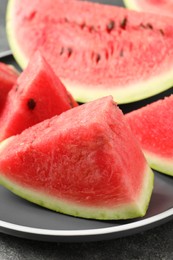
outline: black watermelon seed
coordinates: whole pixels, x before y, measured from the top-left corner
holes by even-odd
[[[148,23],[146,25],[147,29],[148,28],[152,30],[153,30],[153,28],[152,24]]]
[[[160,33],[164,36],[164,32],[161,28],[160,31],[159,29]]]
[[[91,32],[95,31],[95,27],[94,26],[90,26],[88,27],[89,31],[90,32]]]
[[[64,52],[64,47],[62,47],[59,54],[62,55]]]
[[[68,57],[70,57],[72,53],[72,48],[68,47],[70,48],[67,49]]]
[[[112,20],[110,20],[106,27],[107,31],[110,32],[115,28],[115,22]]]
[[[35,108],[36,104],[35,100],[31,98],[31,99],[28,100],[27,105],[29,109],[29,110],[33,110]]]
[[[100,61],[101,57],[102,56],[98,53],[97,55],[96,53],[96,63],[98,63]]]
[[[15,88],[15,92],[17,92],[19,87],[20,86],[16,84]]]
[[[84,29],[86,26],[86,24],[84,23],[81,24],[81,29]]]
[[[127,17],[126,17],[121,21],[120,26],[122,29],[126,29],[127,23]]]

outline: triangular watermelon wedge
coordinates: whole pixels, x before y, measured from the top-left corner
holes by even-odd
[[[129,124],[132,131],[138,140],[149,163],[152,168],[166,174],[173,176],[173,95],[169,96],[159,100],[139,109],[126,114],[126,119]]]
[[[20,134],[9,138],[3,141],[0,145],[0,183],[16,194],[28,200],[53,210],[67,214],[86,218],[105,219],[124,219],[144,216],[148,207],[153,187],[153,173],[147,164],[144,156],[135,139],[125,121],[122,113],[113,101],[111,97],[106,97],[99,100],[94,101],[67,111],[58,116],[53,117],[27,129]]]
[[[39,52],[36,52],[34,56],[32,57],[28,66],[24,72],[19,76],[15,85],[11,90],[8,95],[4,108],[0,117],[0,141],[12,135],[17,134],[21,132],[26,128],[31,126],[41,121],[63,112],[77,105],[77,104],[72,97],[67,91],[64,86],[58,78],[54,73],[51,68],[46,61]]]
[[[2,110],[7,98],[8,93],[12,88],[13,86],[16,82],[19,75],[19,73],[11,66],[4,63],[0,62],[0,114]]]

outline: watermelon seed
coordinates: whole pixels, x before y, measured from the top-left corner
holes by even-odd
[[[127,17],[126,17],[121,21],[120,26],[122,29],[126,29],[127,23]]]
[[[62,55],[64,52],[64,47],[62,47],[59,54]]]
[[[87,24],[83,23],[80,25],[81,29],[83,29],[87,26],[85,25]]]
[[[96,53],[96,63],[98,63],[100,61],[101,57],[102,56],[98,53],[97,55]]]
[[[142,23],[141,22],[140,27],[141,27],[145,29],[148,29],[153,30],[153,28],[152,24],[148,23],[145,25]]]
[[[161,28],[160,31],[159,29],[160,33],[164,36],[164,32]]]
[[[72,48],[69,47],[67,50],[68,54],[68,57],[70,57],[72,53]]]
[[[19,87],[16,83],[15,91],[16,93]]]
[[[90,26],[88,27],[89,31],[89,32],[93,32],[95,30],[94,26]]]
[[[36,104],[35,100],[31,98],[31,99],[28,100],[27,104],[29,109],[32,110],[35,108]]]
[[[111,32],[115,27],[115,22],[112,20],[110,20],[109,23],[108,23],[106,28],[108,32]]]
[[[153,26],[149,23],[147,23],[146,26],[148,28],[152,30],[153,30]]]

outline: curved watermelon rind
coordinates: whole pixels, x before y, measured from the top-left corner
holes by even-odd
[[[141,100],[152,96],[160,93],[170,88],[173,84],[173,80],[172,76],[173,72],[173,66],[169,72],[164,73],[161,75],[157,75],[149,80],[142,82],[137,82],[125,87],[121,86],[115,90],[112,89],[113,85],[110,89],[108,88],[104,89],[100,84],[94,88],[93,86],[79,84],[78,82],[75,82],[61,78],[62,83],[63,82],[67,89],[72,95],[76,101],[84,103],[87,102],[92,101],[103,96],[112,95],[114,100],[119,104],[129,103]],[[28,59],[20,47],[18,43],[13,29],[12,28],[13,11],[13,7],[15,3],[15,0],[10,0],[7,7],[6,20],[6,28],[8,41],[14,56],[19,65],[24,69],[28,63]],[[143,89],[143,91],[140,90]]]
[[[111,95],[115,101],[119,104],[122,104],[134,102],[151,97],[162,92],[167,90],[172,87],[173,83],[173,68],[167,73],[163,73],[163,75],[156,76],[149,80],[139,84],[140,83],[134,83],[129,89],[123,88],[123,86],[118,89],[117,87],[115,92],[111,89],[103,89],[102,86],[97,86],[97,88],[93,88],[93,84],[92,86],[78,84],[77,82],[74,82],[64,79],[61,78],[61,80],[66,87],[77,101],[85,103],[108,95]],[[141,88],[143,88],[143,92],[141,92]]]
[[[151,168],[159,172],[163,173],[167,175],[173,176],[173,157],[172,160],[169,158],[164,158],[158,155],[151,152],[147,151],[144,149],[143,148],[143,152],[145,156],[147,161]]]
[[[142,193],[142,198],[145,201],[139,200],[137,204],[136,202],[130,204],[126,204],[119,207],[111,208],[112,209],[101,207],[88,207],[80,205],[75,204],[72,202],[68,202],[64,200],[59,200],[52,196],[44,194],[43,192],[37,191],[33,189],[22,186],[24,185],[19,185],[13,181],[8,180],[7,178],[3,177],[2,172],[0,175],[0,184],[9,190],[13,193],[25,199],[42,207],[61,213],[78,217],[91,219],[108,220],[130,219],[132,218],[143,217],[146,213],[150,199],[151,195],[150,191],[153,189],[153,173],[146,172],[147,179],[146,183],[145,188]]]
[[[128,0],[123,0],[124,4],[127,8],[132,10],[141,11],[141,10],[137,2],[138,1]]]
[[[46,193],[46,192],[34,190],[32,187],[27,187],[22,183],[17,183],[14,179],[10,179],[5,176],[3,172],[0,172],[0,184],[18,196],[38,205],[54,211],[73,216],[78,217],[91,219],[110,220],[129,219],[133,218],[142,217],[146,214],[149,204],[153,190],[154,184],[154,174],[150,167],[146,164],[143,174],[144,178],[142,183],[143,187],[141,187],[139,196],[131,199],[132,201],[131,203],[127,203],[123,205],[107,207],[98,206],[98,207],[93,206],[91,207],[75,203],[74,202],[56,198],[56,197]],[[13,141],[14,136],[13,136],[1,142],[0,149],[1,151]]]
[[[13,54],[15,50],[15,52],[17,57],[18,57],[17,61],[21,68],[25,68],[27,65],[27,59],[21,53],[21,49],[20,49],[18,44],[16,40],[15,39],[14,31],[12,29],[11,31],[10,20],[12,19],[10,19],[13,8],[14,0],[10,0],[12,1],[8,1],[6,13],[6,31],[9,45],[12,51]]]

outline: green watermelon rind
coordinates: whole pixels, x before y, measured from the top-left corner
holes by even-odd
[[[3,177],[3,174],[0,174],[0,184],[5,187],[13,193],[19,196],[24,199],[25,199],[42,207],[61,213],[78,217],[92,219],[98,219],[102,220],[115,219],[117,220],[122,219],[129,219],[133,218],[142,217],[146,214],[148,207],[151,195],[151,191],[153,188],[153,174],[149,174],[148,182],[145,191],[143,189],[143,196],[141,196],[145,198],[145,203],[143,207],[140,205],[144,204],[139,200],[138,205],[134,204],[133,203],[110,209],[109,208],[89,207],[84,206],[75,204],[69,201],[59,200],[49,195],[46,195],[42,192],[38,192],[33,189],[25,187],[7,179],[7,178]]]
[[[161,75],[157,75],[149,80],[141,82],[137,82],[132,84],[127,87],[123,88],[123,86],[119,87],[114,90],[110,87],[105,89],[101,86],[97,85],[94,89],[93,85],[83,85],[78,82],[74,82],[63,78],[60,79],[64,84],[69,92],[70,92],[76,101],[84,103],[95,100],[95,99],[103,97],[103,96],[112,95],[113,99],[119,104],[123,104],[133,102],[147,98],[160,93],[170,88],[173,84],[173,80],[172,76],[173,72],[173,66],[171,70]],[[15,36],[14,31],[11,26],[12,25],[11,18],[13,7],[15,0],[10,0],[7,7],[6,22],[6,28],[8,41],[14,56],[19,65],[24,69],[27,66],[28,62],[27,58],[20,48]],[[143,89],[143,91],[140,90]]]
[[[109,219],[127,219],[139,217],[143,217],[146,213],[148,208],[152,193],[154,184],[154,174],[150,167],[146,164],[146,168],[144,171],[144,175],[143,186],[141,189],[141,194],[139,198],[134,198],[134,203],[126,204],[114,208],[111,206],[110,208],[102,207],[94,207],[96,206],[90,207],[85,205],[83,206],[73,202],[61,199],[58,199],[42,191],[38,191],[30,187],[26,187],[23,183],[20,184],[15,181],[4,176],[3,172],[0,172],[0,184],[9,190],[13,193],[31,202],[51,210],[61,213],[78,217],[92,219],[108,220]],[[9,144],[13,137],[10,137],[2,142],[0,147],[1,151]]]
[[[119,104],[123,104],[138,101],[155,95],[167,90],[168,89],[172,87],[173,83],[173,68],[167,73],[154,77],[150,80],[146,81],[142,83],[134,83],[133,85],[133,89],[131,86],[128,91],[126,88],[116,88],[116,91],[114,91],[110,88],[111,89],[101,89],[103,88],[98,86],[94,89],[92,84],[90,87],[89,85],[83,85],[76,82],[69,81],[65,79],[61,78],[61,79],[63,83],[77,101],[85,103],[108,95],[111,95],[115,101]],[[140,91],[141,88],[143,88],[143,92]]]
[[[19,56],[19,64],[22,68],[22,63],[25,68],[27,65],[27,61],[24,59],[23,61],[21,55],[21,51],[16,41],[15,40],[15,35],[13,34],[13,30],[10,29],[10,15],[12,11],[13,7],[13,4],[14,0],[10,1],[8,1],[6,13],[6,29],[7,37],[9,41],[9,45],[10,45],[12,51],[15,50],[17,56]]]
[[[129,0],[123,0],[125,6],[130,9],[138,11],[141,11],[140,7],[138,6],[137,1]]]
[[[167,175],[173,176],[173,158],[163,158],[163,157],[151,152],[147,151],[148,150],[143,149],[143,152],[145,156],[147,161],[151,168],[159,172],[163,173]]]

